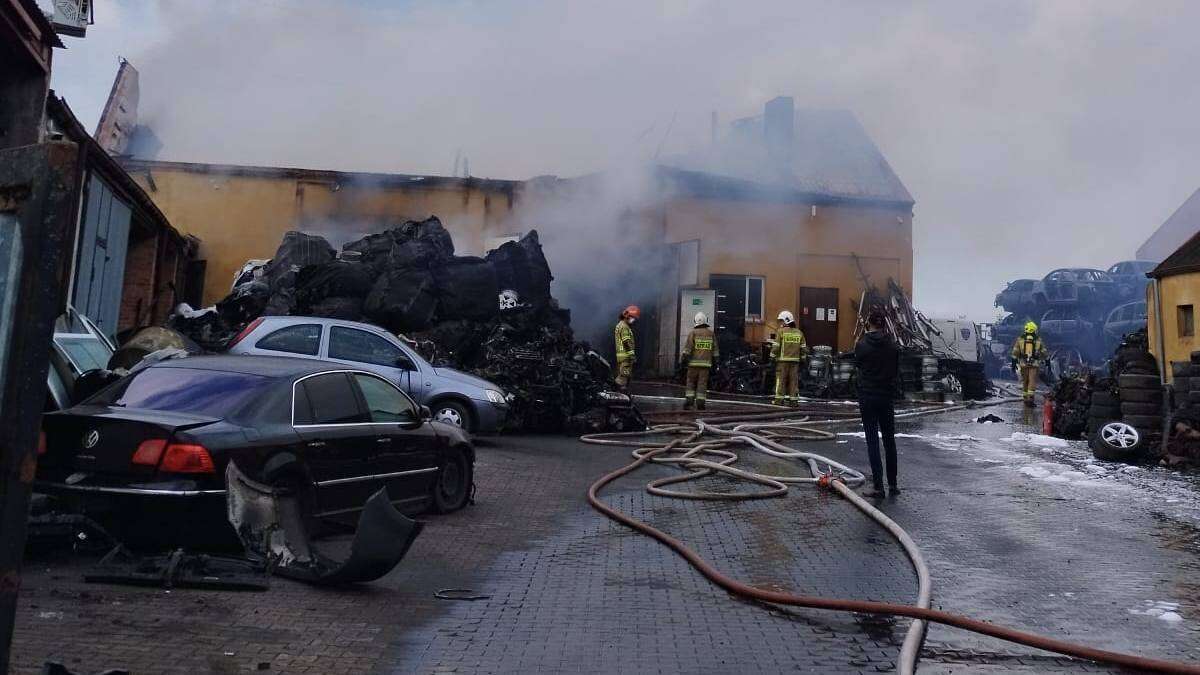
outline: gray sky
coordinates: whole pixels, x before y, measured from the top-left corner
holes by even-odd
[[[793,95],[799,106],[849,108],[856,113],[915,198],[916,302],[928,314],[990,319],[992,298],[1006,280],[1065,266],[1105,266],[1127,257],[1200,183],[1200,95],[1193,66],[1200,62],[1200,2],[874,2],[620,0],[559,2],[416,0],[400,3],[299,0],[214,3],[97,0],[95,27],[56,56],[53,86],[92,129],[122,55],[142,72],[142,115],[162,139],[165,159],[448,174],[461,147],[474,175],[507,178],[576,174],[686,149],[707,140],[710,110],[725,120],[760,113],[763,102],[778,94]]]

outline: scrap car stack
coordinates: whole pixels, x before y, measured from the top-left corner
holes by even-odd
[[[346,244],[339,253],[322,237],[289,231],[270,262],[249,262],[239,275],[230,294],[208,310],[196,311],[185,307],[171,319],[171,326],[211,351],[223,351],[255,318],[265,315],[309,316],[368,322],[400,335],[435,366],[447,366],[466,371],[503,387],[510,400],[509,428],[544,431],[638,430],[645,425],[626,395],[610,390],[609,364],[587,345],[574,339],[569,310],[560,308],[550,292],[552,275],[535,230],[488,253],[486,257],[456,256],[452,237],[435,216],[424,220],[406,222]]]

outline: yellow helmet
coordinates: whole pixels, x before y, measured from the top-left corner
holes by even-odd
[[[1038,327],[1035,322],[1029,321],[1025,324],[1024,329],[1025,333],[1037,333]]]

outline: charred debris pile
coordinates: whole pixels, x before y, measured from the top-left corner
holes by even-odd
[[[501,386],[509,396],[511,429],[579,432],[644,428],[644,422],[625,396],[610,387],[610,365],[585,343],[575,340],[568,310],[560,307],[550,291],[552,275],[535,230],[488,253],[486,257],[456,256],[452,237],[435,216],[422,221],[409,221],[346,244],[339,254],[323,237],[288,231],[271,261],[247,264],[237,278],[232,292],[209,310],[179,312],[170,325],[211,351],[221,351],[248,324],[261,315],[311,316],[370,322],[398,335],[436,367],[449,367],[468,372]]]

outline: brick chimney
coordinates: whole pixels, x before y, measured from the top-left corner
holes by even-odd
[[[795,125],[794,100],[791,96],[779,96],[765,103],[763,121],[764,139],[768,154],[775,162],[784,165],[791,165],[794,149]]]

